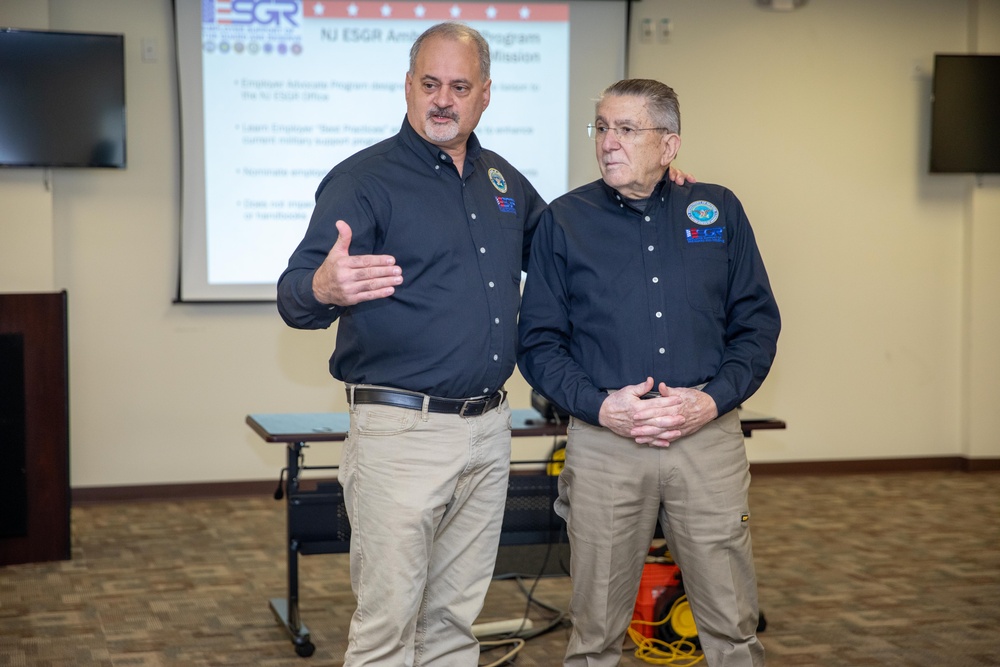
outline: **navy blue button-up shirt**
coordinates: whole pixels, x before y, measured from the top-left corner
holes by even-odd
[[[489,394],[499,389],[514,371],[521,270],[526,268],[533,233],[545,204],[528,181],[503,158],[481,147],[474,133],[469,139],[461,177],[447,153],[421,138],[404,118],[399,134],[363,150],[337,165],[322,181],[317,191],[316,206],[306,233],[278,282],[278,309],[285,322],[296,328],[323,329],[339,319],[336,344],[330,363],[331,375],[345,382],[384,385],[449,398],[461,398]],[[352,228],[351,254],[390,254],[402,270],[403,282],[391,296],[342,309],[317,302],[312,291],[312,278],[338,237],[335,221],[343,218]]]
[[[536,390],[575,416],[595,425],[607,390],[643,382],[648,377],[675,387],[693,387],[707,383],[703,390],[713,397],[721,415],[736,407],[759,387],[773,362],[780,325],[779,314],[750,224],[739,201],[731,191],[716,185],[698,183],[679,186],[664,180],[657,185],[644,210],[640,212],[600,179],[556,199],[544,215],[536,234],[521,308],[519,370]]]

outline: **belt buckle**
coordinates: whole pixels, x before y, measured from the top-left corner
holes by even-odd
[[[463,402],[459,415],[461,417],[465,417],[466,411],[470,404],[476,402],[472,400],[467,400]]]
[[[479,413],[480,415],[485,413],[494,397],[499,397],[497,404],[498,407],[503,401],[506,395],[506,391],[502,389],[496,392],[496,394],[479,399],[474,399],[466,400],[463,404],[459,414],[460,417],[464,417],[471,403],[482,407],[482,411]]]

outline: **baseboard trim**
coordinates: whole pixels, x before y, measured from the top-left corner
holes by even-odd
[[[802,461],[759,463],[751,463],[751,473],[755,475],[816,475],[939,471],[983,472],[1000,471],[1000,459],[973,459],[957,456],[937,457],[847,460]]]
[[[220,482],[207,482],[180,484],[160,484],[129,486],[91,487],[78,487],[71,490],[73,505],[106,502],[152,501],[188,499],[258,496],[274,494],[277,487],[275,480],[257,480],[255,481]]]
[[[1000,458],[976,459],[949,456],[899,459],[876,459],[833,461],[807,461],[751,463],[751,473],[756,476],[775,475],[816,475],[948,471],[958,471],[971,473],[1000,471]],[[92,503],[152,501],[273,495],[277,487],[274,480],[255,480],[249,481],[97,487],[78,487],[71,490],[72,504],[77,505]]]
[[[966,470],[970,472],[995,472],[1000,471],[1000,459],[965,459],[967,467]]]

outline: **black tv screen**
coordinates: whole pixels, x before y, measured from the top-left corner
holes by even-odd
[[[1000,173],[1000,55],[966,55],[936,54],[934,66],[931,129],[930,172]]]
[[[91,167],[124,168],[126,163],[126,122],[124,48],[124,35],[108,34],[20,30],[0,27],[0,167]]]

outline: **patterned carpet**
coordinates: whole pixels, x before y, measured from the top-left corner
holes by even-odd
[[[328,667],[341,664],[347,627],[353,607],[344,553],[300,558],[301,612],[317,649],[309,659],[297,658],[289,639],[270,612],[267,601],[285,592],[284,505],[267,497],[206,500],[127,502],[84,505],[73,508],[73,560],[63,562],[0,567],[0,666],[97,666],[126,667],[236,665]],[[771,667],[905,666],[920,667],[1000,665],[1000,473],[924,472],[881,475],[757,476],[752,485],[753,531],[762,605],[769,624],[761,636]],[[521,617],[528,605],[518,581],[497,579],[493,582],[481,622]],[[568,630],[564,626],[528,641],[513,663],[522,667],[559,665]],[[569,578],[553,576],[525,582],[536,599],[555,609],[565,609],[569,593]],[[534,605],[529,614],[537,629],[557,612]],[[627,654],[623,666],[650,664]],[[500,657],[496,650],[482,657],[483,666]]]

